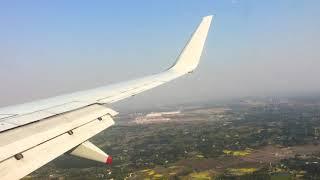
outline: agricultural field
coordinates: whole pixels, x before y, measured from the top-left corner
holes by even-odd
[[[107,166],[94,162],[64,155],[36,171],[26,178],[42,179],[46,178],[57,179],[230,179],[234,178],[241,179],[283,179],[298,178],[303,179],[320,178],[320,147],[319,143],[320,129],[320,104],[294,100],[292,103],[276,104],[267,102],[254,104],[246,103],[232,103],[218,107],[217,106],[183,110],[181,114],[171,117],[170,121],[158,123],[136,124],[132,122],[134,118],[130,119],[122,119],[120,124],[114,126],[104,131],[91,140],[107,153],[113,156],[114,162],[112,166]]]

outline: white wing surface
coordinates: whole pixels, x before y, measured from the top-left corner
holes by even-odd
[[[114,124],[112,117],[118,113],[102,105],[112,103],[127,98],[165,83],[191,72],[196,68],[199,62],[212,19],[212,16],[207,16],[202,19],[200,24],[183,50],[174,65],[166,71],[153,75],[138,79],[85,91],[78,92],[23,104],[9,107],[0,108],[0,179],[19,179],[64,153],[69,152],[70,154],[98,161],[109,163],[112,161],[111,156],[104,153],[87,140],[96,134]]]

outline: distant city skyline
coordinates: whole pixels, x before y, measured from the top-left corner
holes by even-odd
[[[162,71],[173,64],[180,51],[203,16],[214,14],[213,22],[199,68],[191,75],[119,103],[124,106],[151,106],[155,104],[166,104],[214,100],[234,97],[302,94],[317,93],[320,89],[319,81],[320,53],[318,49],[320,40],[319,1],[314,0],[306,1],[293,0],[249,1],[240,0],[220,1],[204,0],[166,1],[97,1],[89,3],[85,1],[0,1],[0,107],[96,87],[127,80]]]

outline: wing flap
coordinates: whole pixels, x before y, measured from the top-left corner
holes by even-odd
[[[83,125],[100,117],[107,115],[115,116],[118,113],[110,109],[100,105],[94,105],[58,116],[53,117],[36,123],[28,125],[2,133],[0,137],[0,162],[16,154],[24,151],[38,145],[42,143],[58,136],[70,130],[74,129]]]
[[[105,115],[101,120],[95,120],[88,123],[73,130],[73,134],[64,133],[52,139],[34,147],[22,152],[22,158],[18,160],[14,157],[11,157],[0,163],[0,177],[3,179],[19,179],[30,173],[35,170],[59,156],[65,153],[98,133],[114,124],[113,118],[109,115]]]

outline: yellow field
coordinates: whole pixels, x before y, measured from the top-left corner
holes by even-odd
[[[203,171],[205,172],[191,173],[189,176],[190,178],[196,180],[210,180],[212,179],[210,173],[207,171]]]
[[[227,150],[223,150],[223,153],[228,155],[237,156],[246,156],[250,154],[251,154],[252,150],[250,149],[246,149],[242,151],[237,151]]]
[[[231,168],[227,169],[228,173],[232,175],[239,176],[247,174],[250,174],[258,170],[256,169],[258,168]]]

